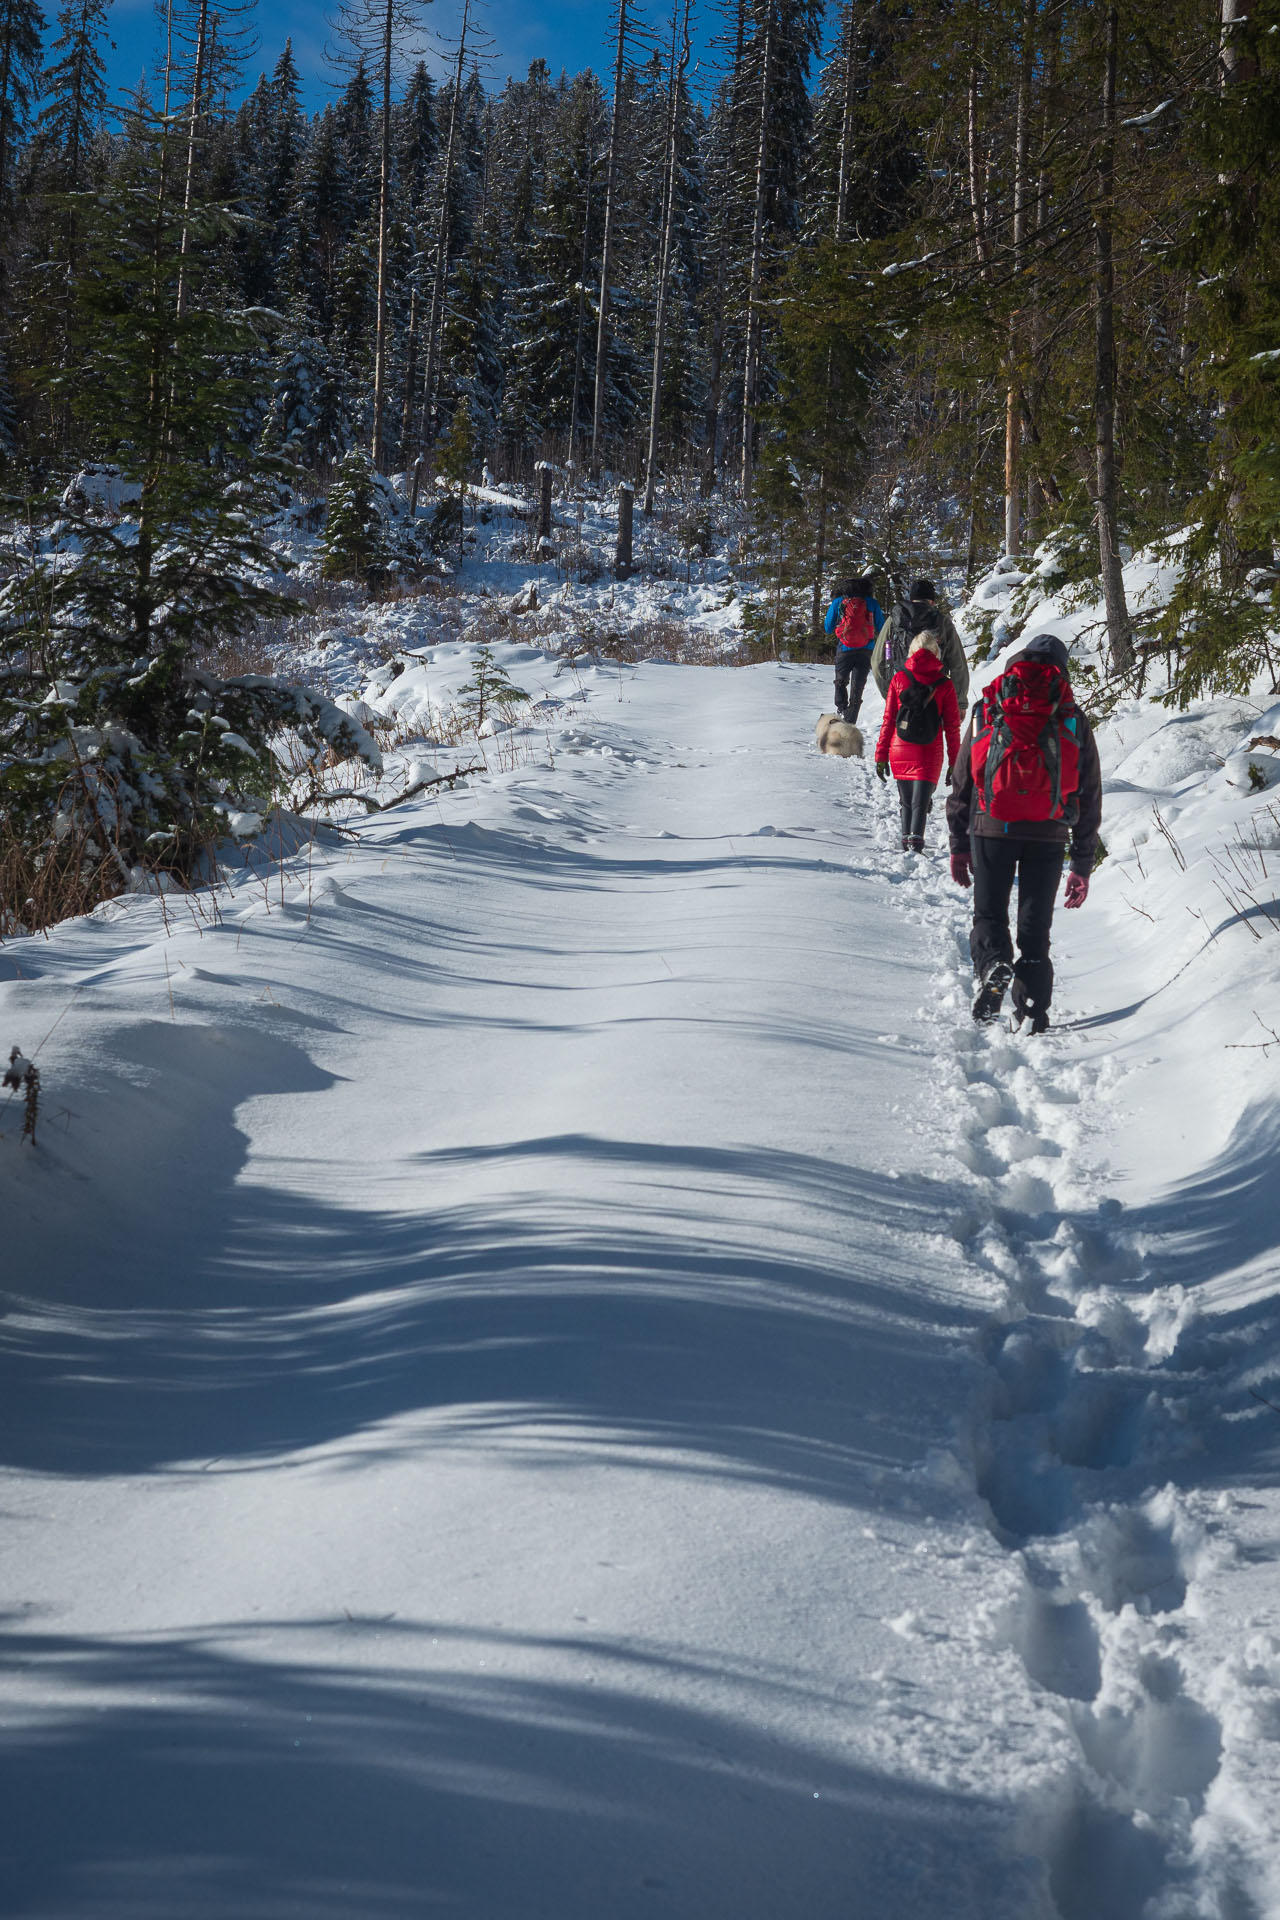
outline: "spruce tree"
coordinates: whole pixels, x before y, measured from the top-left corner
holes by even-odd
[[[57,184],[65,191],[78,192],[88,184],[88,169],[94,140],[104,116],[107,97],[103,45],[106,35],[107,0],[70,0],[58,13],[59,34],[49,50],[53,56],[40,77],[43,102],[39,117],[40,136],[54,147],[58,155]]]
[[[354,447],[345,455],[330,490],[323,536],[322,574],[327,578],[354,580],[376,589],[384,583],[394,569],[395,557],[378,497],[374,471],[364,448]]]
[[[0,220],[7,224],[12,216],[18,143],[28,121],[38,81],[46,18],[35,0],[0,0]]]
[[[66,859],[82,900],[119,890],[135,868],[161,866],[186,877],[218,834],[267,803],[278,780],[269,739],[281,725],[295,725],[314,746],[326,740],[360,751],[357,734],[326,700],[259,676],[221,677],[212,665],[213,649],[257,618],[280,613],[291,604],[272,583],[279,567],[259,528],[270,503],[269,481],[246,436],[248,390],[231,369],[255,358],[248,326],[226,311],[210,268],[233,217],[223,208],[182,204],[180,155],[170,122],[135,113],[130,125],[131,170],[95,198],[84,271],[77,284],[69,365],[45,379],[50,395],[68,404],[85,453],[113,456],[120,470],[116,502],[67,495],[53,541],[34,547],[0,597],[0,796],[32,869]]]

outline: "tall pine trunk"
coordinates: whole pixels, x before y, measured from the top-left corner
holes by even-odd
[[[609,341],[609,312],[613,238],[617,193],[617,167],[620,138],[625,62],[628,0],[618,0],[618,26],[615,61],[613,98],[607,161],[600,289],[598,312],[591,453],[593,463],[598,460],[603,432]]]
[[[1218,542],[1220,568],[1224,587],[1242,589],[1251,562],[1268,556],[1246,554],[1240,537],[1241,491],[1231,470],[1230,447],[1233,420],[1239,405],[1236,394],[1223,393],[1217,404],[1219,451],[1217,468],[1227,505],[1221,520]],[[1251,77],[1251,64],[1240,49],[1236,28],[1248,19],[1248,0],[1221,0],[1218,41],[1218,65],[1219,91],[1223,93]],[[1231,175],[1220,175],[1220,185],[1230,185]]]
[[[818,475],[810,614],[811,640],[818,645],[823,633],[823,579],[826,569],[828,526],[830,511],[829,440],[833,404],[834,354],[829,350],[826,363],[822,437],[822,460]],[[837,165],[836,191],[832,225],[833,238],[838,246],[844,239],[844,213],[848,187],[853,124],[854,86],[857,40],[853,5],[851,0],[843,17],[844,65],[842,76],[842,106]]]
[[[991,261],[986,216],[986,166],[981,147],[979,123],[980,82],[979,70],[976,61],[970,67],[967,97],[967,149],[968,181],[977,266],[981,279],[989,278]]]
[[[449,218],[461,91],[472,0],[464,0],[453,86],[442,180],[431,303],[429,312],[426,365],[422,414],[422,452],[434,436],[436,420],[436,391],[448,264]]]
[[[383,424],[386,382],[388,321],[387,254],[391,176],[391,84],[394,0],[385,0],[381,45],[382,104],[379,167],[379,193],[374,370],[372,404],[371,462],[376,472],[382,467],[384,456]]]
[[[774,3],[769,0],[766,11],[761,80],[752,235],[748,271],[746,329],[742,417],[741,489],[744,500],[750,496],[754,463],[754,431],[759,375],[761,320],[759,302],[762,281],[767,191],[774,32]]]
[[[1013,197],[1013,260],[1015,279],[1020,287],[1025,260],[1027,229],[1029,132],[1037,0],[1024,0],[1016,110]],[[1017,310],[1010,316],[1008,350],[1009,368],[1006,395],[1005,482],[1005,553],[1015,557],[1021,550],[1020,493],[1021,446],[1023,423],[1023,314]]]
[[[1118,534],[1118,476],[1116,450],[1116,350],[1115,343],[1113,233],[1116,144],[1117,140],[1116,87],[1118,55],[1118,8],[1113,4],[1106,10],[1101,125],[1097,163],[1097,197],[1094,219],[1095,247],[1094,280],[1095,334],[1095,421],[1098,541],[1107,622],[1111,673],[1117,676],[1131,671],[1135,662],[1132,629],[1126,601]]]
[[[665,176],[661,252],[655,307],[653,364],[645,482],[642,510],[647,515],[653,512],[657,472],[657,456],[668,305],[674,244],[676,198],[679,174],[678,141],[680,92],[691,55],[689,21],[691,0],[683,0],[683,21],[678,8],[673,6],[667,123],[668,162]]]
[[[589,259],[591,228],[592,175],[593,171],[591,150],[588,146],[585,156],[586,162],[582,248],[579,272],[573,384],[570,415],[568,454],[568,467],[574,468],[580,425],[580,413],[586,343],[586,281]]]
[[[209,19],[208,0],[200,0],[197,18],[197,30],[188,125],[188,136],[183,205],[184,216],[180,250],[184,266],[180,268],[177,295],[177,315],[182,318],[186,310],[187,290],[185,262],[189,249],[189,219],[193,201],[200,122],[203,114],[208,52]]]

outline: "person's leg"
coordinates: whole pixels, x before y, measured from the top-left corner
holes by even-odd
[[[972,1008],[975,1020],[993,1020],[998,1014],[1012,971],[1013,947],[1009,924],[1009,904],[1017,862],[1017,845],[1005,839],[975,834],[971,840],[974,918],[970,938],[971,958],[981,988]]]
[[[1014,965],[1013,1003],[1019,1018],[1029,1018],[1033,1031],[1043,1031],[1047,1025],[1054,978],[1050,952],[1050,934],[1057,891],[1063,873],[1063,848],[1055,843],[1023,842],[1018,850],[1017,958]]]
[[[852,650],[841,647],[837,649],[835,660],[835,707],[839,717],[846,719],[849,696],[849,678],[853,660]]]
[[[910,838],[914,788],[915,782],[898,778],[896,782],[900,804],[901,840],[903,851],[908,850]]]
[[[923,852],[926,825],[931,809],[935,783],[918,779],[914,784],[910,832],[913,850]]]
[[[857,720],[870,667],[870,650],[860,650],[855,653],[851,652],[845,712],[845,716],[851,723]]]

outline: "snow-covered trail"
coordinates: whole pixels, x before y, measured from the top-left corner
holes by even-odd
[[[1219,1729],[1167,1658],[1158,1726],[1102,1675],[1157,1658],[1123,1610],[1149,1576],[1180,1606],[1191,1574],[1182,1510],[1092,1532],[1092,1561],[1062,1585],[1035,1540],[1086,1524],[1091,1473],[1119,1498],[1141,1391],[1113,1364],[1139,1360],[1147,1329],[1112,1305],[1108,1392],[1070,1382],[1066,1270],[1103,1279],[1123,1249],[1063,1224],[1093,1207],[1083,1103],[1103,1069],[1048,1050],[1037,1081],[1021,1041],[989,1041],[965,1026],[958,928],[941,861],[900,860],[870,767],[819,761],[809,749],[816,676],[783,668],[594,676],[542,763],[398,812],[227,901],[217,924],[141,900],[0,955],[2,1035],[45,1044],[45,1146],[1,1167],[9,1304],[3,1360],[3,1911],[17,1915],[348,1920],[442,1912],[489,1920],[967,1917],[986,1920],[1126,1920],[1186,1878],[1160,1822],[1170,1797],[1202,1807],[1219,1762]],[[1191,1766],[1169,1782],[1142,1755],[1170,1731],[1193,1734]]]

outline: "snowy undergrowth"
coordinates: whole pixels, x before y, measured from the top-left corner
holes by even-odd
[[[708,526],[712,544],[706,553],[690,553],[680,546],[684,503],[661,498],[654,517],[635,516],[634,569],[627,579],[614,578],[613,553],[617,531],[616,495],[557,498],[550,548],[541,556],[531,529],[534,501],[519,493],[491,487],[468,489],[466,544],[442,557],[445,576],[381,601],[342,600],[303,617],[274,644],[279,667],[322,682],[334,693],[357,696],[371,675],[399,655],[426,645],[493,642],[532,645],[555,653],[631,651],[641,642],[647,657],[733,658],[739,646],[742,589],[736,567],[739,539],[736,525]],[[314,582],[318,567],[318,538],[287,529],[285,549],[303,583]]]

